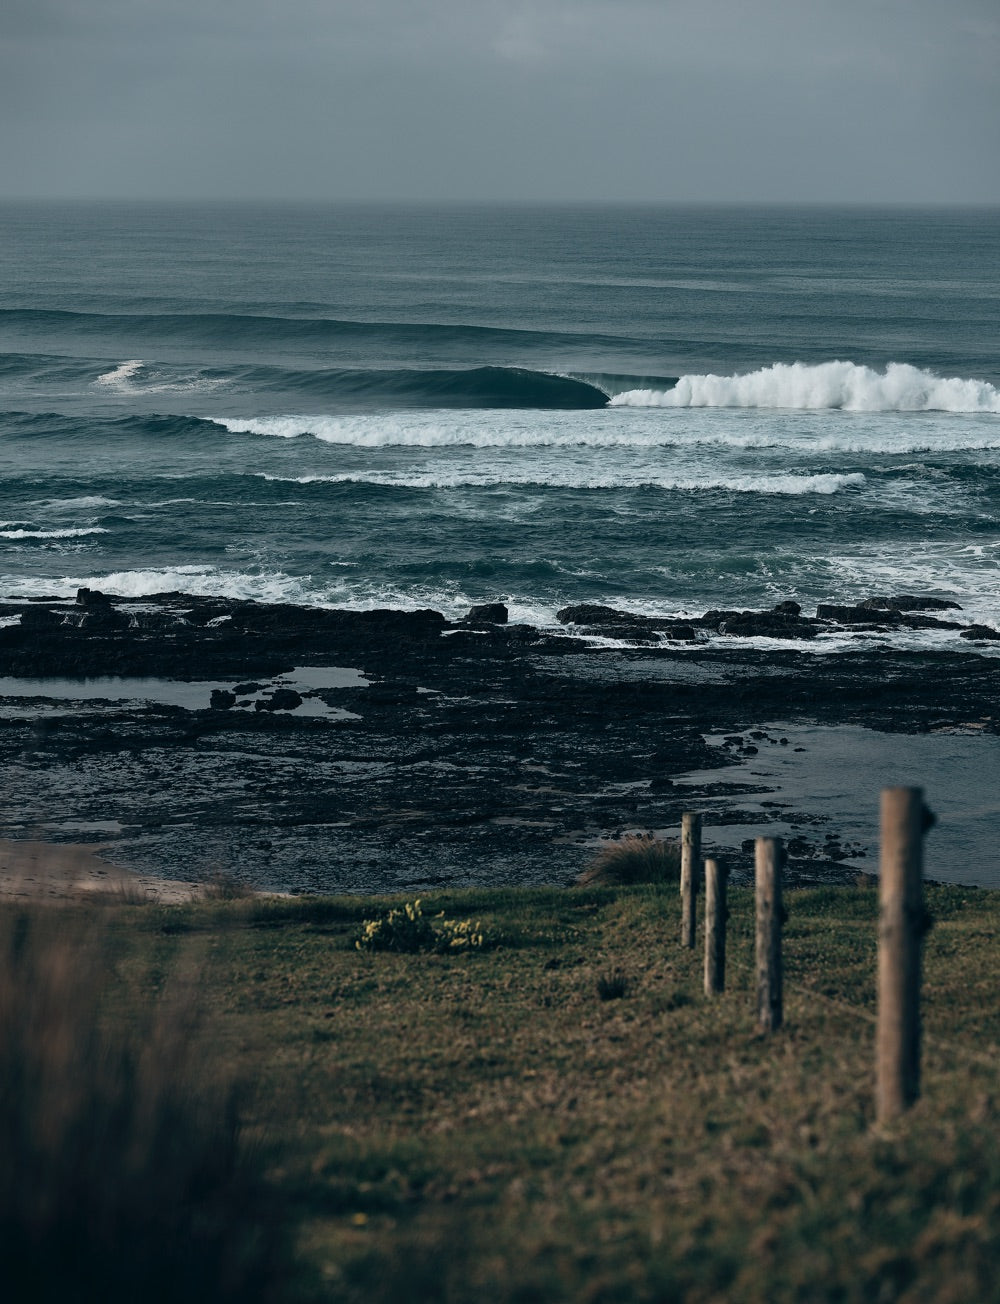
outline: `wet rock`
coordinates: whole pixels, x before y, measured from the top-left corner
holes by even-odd
[[[737,618],[746,613],[735,610],[723,610],[711,609],[705,613],[693,623],[701,625],[707,628],[716,629],[723,623]]]
[[[509,616],[508,609],[504,603],[496,602],[497,603],[481,604],[472,607],[466,621],[471,624],[485,623],[490,624],[507,624]]]
[[[86,632],[110,633],[125,630],[129,627],[130,622],[127,616],[117,610],[108,603],[98,603],[87,606],[83,616],[79,623],[79,628]]]
[[[211,709],[218,710],[228,710],[234,708],[236,701],[236,694],[224,690],[218,689],[214,689],[211,694],[210,705]]]
[[[243,700],[297,667],[357,666],[372,684],[350,700],[366,718],[346,724],[307,718],[275,695],[247,711],[114,704],[59,714],[52,736],[37,734],[34,720],[3,721],[0,757],[20,785],[14,797],[26,821],[43,822],[64,801],[68,818],[99,821],[112,797],[123,824],[143,831],[173,824],[179,803],[191,811],[191,826],[155,836],[163,869],[175,875],[210,843],[261,884],[304,890],[393,890],[401,854],[422,881],[441,874],[450,882],[551,882],[589,856],[589,838],[625,828],[670,828],[690,801],[711,802],[724,824],[757,826],[740,815],[749,775],[733,771],[734,784],[690,785],[689,775],[749,761],[743,747],[797,744],[759,723],[795,719],[912,732],[929,721],[970,722],[1000,734],[995,708],[1000,666],[954,640],[954,649],[894,652],[861,644],[847,655],[800,656],[796,643],[765,651],[736,639],[716,640],[703,651],[659,642],[654,648],[596,651],[573,628],[539,648],[537,631],[515,644],[510,623],[481,632],[465,627],[442,639],[443,618],[319,611],[276,613],[257,634],[225,624],[199,626],[182,619],[195,601],[158,599],[107,604],[123,614],[158,606],[178,624],[162,633],[134,623],[123,633],[83,632],[72,624],[29,631],[18,625],[0,627],[0,671],[23,676],[105,674],[150,675],[218,683]],[[602,625],[620,641],[623,630],[667,633],[679,620],[632,617]],[[796,869],[818,880],[849,873],[824,851],[820,848]],[[266,855],[246,839],[248,822],[275,844]],[[746,614],[798,622],[800,615],[772,611]],[[330,689],[314,696],[340,706],[344,691]],[[21,615],[25,601],[0,605],[2,616]],[[347,880],[325,866],[351,866]],[[700,619],[684,622],[702,636]],[[722,749],[704,742],[725,736]],[[56,597],[41,606],[60,610]]]
[[[200,627],[205,627],[214,621],[219,621],[232,616],[232,605],[228,603],[219,603],[207,602],[198,604],[187,611],[184,616],[187,623]]]
[[[964,639],[979,641],[995,641],[1000,640],[1000,633],[990,627],[983,625],[975,624],[961,631],[960,637]]]
[[[655,645],[660,641],[647,624],[613,624],[605,626],[597,625],[587,626],[588,633],[596,636],[649,646]]]
[[[246,633],[279,637],[289,641],[305,638],[335,638],[340,641],[361,638],[368,640],[373,638],[396,642],[402,639],[424,640],[435,639],[448,623],[440,612],[427,609],[408,611],[376,609],[368,611],[319,610],[286,604],[263,604],[245,602],[233,605],[231,612],[231,623],[223,627],[237,636]]]
[[[100,590],[92,589],[86,587],[82,587],[77,590],[76,601],[77,604],[88,608],[110,605],[110,598]]]
[[[436,638],[448,623],[442,613],[432,609],[421,609],[410,611],[399,611],[387,609],[377,609],[356,613],[328,612],[332,617],[356,616],[358,631],[369,635],[373,633],[415,639]]]
[[[801,605],[794,601],[788,600],[775,605],[773,611],[777,614],[796,616],[801,615]]]
[[[267,697],[255,702],[255,711],[260,712],[265,711],[269,712],[293,710],[302,705],[303,699],[301,695],[293,689],[279,688]]]
[[[61,626],[64,622],[63,614],[49,609],[32,607],[21,612],[20,626],[24,629],[49,629]]]
[[[816,609],[816,617],[820,620],[852,625],[860,624],[871,625],[884,625],[899,622],[900,612],[887,608],[874,608],[863,605],[845,605],[820,603]]]
[[[900,615],[897,624],[905,628],[914,629],[927,629],[932,628],[948,630],[959,630],[964,627],[957,621],[943,620],[933,617],[910,614],[912,615]]]
[[[718,624],[718,632],[729,636],[750,637],[766,637],[795,640],[815,638],[817,631],[813,622],[800,616],[775,612],[753,612],[747,611],[723,620]]]
[[[139,631],[168,636],[177,630],[181,620],[176,613],[169,611],[133,611],[130,615],[130,626]]]
[[[578,604],[562,608],[557,613],[557,619],[560,623],[590,626],[634,625],[638,623],[646,623],[644,618],[606,606],[595,604]]]
[[[904,612],[934,610],[961,610],[961,605],[953,601],[924,596],[906,595],[899,595],[891,597],[875,597],[867,599],[859,605],[864,609]]]
[[[109,633],[128,628],[130,622],[127,616],[115,609],[109,596],[98,590],[83,587],[77,590],[76,603],[84,608],[84,613],[78,627],[89,633],[97,632]]]
[[[672,641],[685,642],[695,642],[699,638],[692,624],[678,624],[667,627],[662,631],[665,637]]]
[[[249,681],[235,685],[232,691],[236,696],[244,696],[248,694],[255,694],[263,690],[264,685],[254,681]]]

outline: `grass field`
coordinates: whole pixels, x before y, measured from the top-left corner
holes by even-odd
[[[752,984],[752,896],[732,891],[727,992],[709,1001],[702,995],[701,954],[678,946],[678,890],[672,886],[454,892],[424,898],[424,911],[480,922],[489,946],[441,954],[367,953],[354,947],[361,924],[391,904],[377,899],[261,900],[0,913],[7,1006],[15,1009],[55,955],[71,973],[86,953],[88,981],[72,981],[72,1025],[85,1041],[99,1023],[106,1041],[82,1057],[80,1073],[108,1060],[107,1039],[130,1037],[135,1061],[163,1042],[149,1089],[167,1099],[173,1064],[186,1065],[177,1099],[193,1098],[201,1121],[207,1108],[229,1109],[239,1087],[242,1178],[233,1154],[218,1164],[211,1272],[251,1271],[258,1294],[240,1285],[232,1298],[355,1301],[936,1301],[960,1304],[1000,1299],[1000,1000],[1000,893],[941,887],[926,893],[935,923],[925,943],[923,1098],[898,1127],[881,1135],[873,1128],[873,1045],[876,894],[871,888],[811,889],[787,893],[785,1028],[768,1038],[755,1032]],[[18,1104],[12,1018],[7,1012],[0,1089]],[[71,1159],[33,1175],[29,1153],[19,1182],[80,1182]],[[162,1154],[137,1140],[133,1123],[118,1166],[132,1176],[139,1150],[161,1167]],[[192,1229],[167,1219],[167,1248],[179,1253]],[[45,1272],[45,1211],[30,1228]],[[62,1072],[63,1052],[42,1056],[41,1078]],[[45,1041],[45,1019],[34,1019],[21,1039]],[[175,1112],[176,1149],[184,1149],[189,1123]],[[181,1010],[163,1035],[163,1010]],[[92,1180],[114,1183],[113,1163]],[[265,1228],[247,1251],[247,1227]],[[76,1298],[120,1298],[104,1289]],[[191,1146],[206,1144],[194,1123]]]

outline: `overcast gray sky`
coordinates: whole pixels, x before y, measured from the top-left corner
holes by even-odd
[[[1000,202],[1000,2],[989,0],[0,0],[0,195],[463,200]]]

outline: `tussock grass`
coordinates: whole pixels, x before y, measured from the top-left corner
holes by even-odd
[[[643,883],[676,882],[680,877],[680,849],[676,842],[669,842],[644,834],[626,836],[603,847],[584,869],[577,881],[580,886],[599,884],[622,886]]]
[[[621,969],[616,968],[598,977],[596,986],[599,999],[603,1001],[622,999],[629,994],[631,987],[628,977]]]
[[[116,990],[115,971],[123,959],[122,938],[106,925],[108,906],[98,915],[86,908],[77,912],[13,909],[0,912],[0,1277],[7,1299],[37,1303],[81,1301],[262,1301],[269,1298],[281,1242],[277,1206],[240,1135],[235,1086],[227,1072],[219,1075],[202,1039],[196,975],[181,968],[154,1000]]]
[[[205,900],[218,901],[230,901],[246,899],[257,895],[252,887],[234,876],[224,871],[218,871],[210,876],[203,885],[203,896]]]

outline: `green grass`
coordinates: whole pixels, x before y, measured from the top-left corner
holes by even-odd
[[[456,954],[366,953],[353,946],[361,921],[401,902],[366,898],[212,902],[173,908],[125,906],[102,911],[108,984],[99,1016],[108,1028],[131,1028],[196,954],[205,1029],[199,1051],[223,1080],[246,1083],[241,1136],[265,1159],[268,1189],[284,1210],[296,1247],[276,1298],[291,1301],[629,1301],[1000,1301],[1000,1146],[997,1115],[1000,1038],[1000,893],[937,887],[926,894],[935,923],[925,945],[924,1095],[902,1124],[886,1134],[874,1130],[872,1088],[876,898],[872,889],[814,889],[787,893],[785,1028],[766,1038],[753,1026],[752,895],[731,890],[727,992],[709,1001],[702,994],[701,954],[677,946],[677,885],[425,894],[424,910],[479,921],[500,946]],[[624,996],[600,998],[609,974],[622,979]]]

